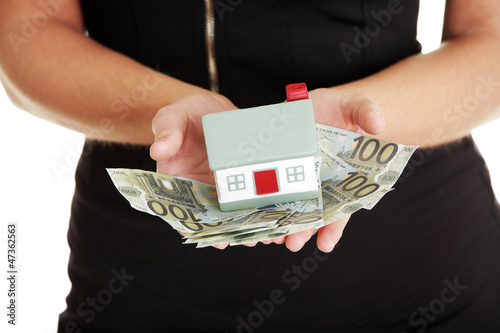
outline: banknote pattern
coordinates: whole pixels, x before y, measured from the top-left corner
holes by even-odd
[[[316,157],[316,170],[320,194],[318,199],[300,201],[229,212],[223,212],[219,208],[215,186],[190,179],[140,170],[126,169],[107,169],[116,188],[129,202],[133,208],[159,217],[185,235],[185,244],[196,244],[199,248],[227,242],[236,245],[261,241],[310,229],[317,229],[334,222],[361,209],[372,209],[392,187],[400,176],[409,159],[417,147],[399,144],[323,125],[317,124],[317,130],[319,142],[319,153]]]

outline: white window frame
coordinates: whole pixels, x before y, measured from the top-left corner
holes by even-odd
[[[286,168],[287,180],[288,183],[300,182],[305,180],[304,169],[305,168],[301,165],[297,166],[291,167]],[[297,179],[300,178],[302,179]]]
[[[243,190],[247,189],[246,188],[245,175],[243,174],[237,174],[235,175],[231,175],[227,176],[227,185],[228,191],[233,192]],[[232,185],[236,186],[234,187],[236,188],[232,188]]]

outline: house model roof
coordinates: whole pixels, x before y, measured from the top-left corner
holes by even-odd
[[[311,99],[304,99],[290,102],[210,114],[203,116],[203,125],[210,169],[214,171],[241,166],[316,155],[318,151],[318,145],[314,115]]]

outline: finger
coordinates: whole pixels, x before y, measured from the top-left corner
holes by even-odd
[[[242,244],[247,247],[252,247],[256,246],[258,242],[250,242],[252,243],[248,243]]]
[[[281,237],[273,238],[271,241],[276,244],[283,244],[286,240],[287,236],[279,236]]]
[[[262,243],[267,245],[273,243],[277,244],[281,244],[285,242],[286,238],[286,236],[282,236],[278,237],[262,241],[261,241]]]
[[[167,160],[177,154],[182,144],[187,125],[187,120],[185,114],[181,111],[175,110],[175,106],[166,106],[158,111],[152,122],[152,127],[155,138],[155,142],[150,149],[150,154],[153,159],[157,161],[162,161]]]
[[[349,215],[341,219],[319,229],[318,234],[317,241],[317,245],[319,249],[323,252],[328,253],[332,251],[340,239],[342,235],[344,229],[351,215]]]
[[[179,132],[175,132],[170,134],[166,136],[163,136],[156,141],[150,148],[150,155],[153,160],[159,161],[163,161],[167,160],[176,155],[180,148],[182,144],[183,138],[183,134]]]
[[[342,110],[344,117],[354,124],[356,126],[358,126],[365,132],[373,135],[378,134],[384,130],[385,126],[385,120],[383,112],[380,106],[374,100],[367,96],[362,94],[344,93],[342,101]]]
[[[212,245],[215,248],[221,250],[225,249],[230,243],[228,242],[223,242],[225,243],[220,243]]]
[[[311,237],[315,234],[317,230],[315,229],[308,229],[310,230],[306,230],[295,233],[287,236],[286,239],[286,245],[289,250],[293,252],[296,252],[300,250]]]

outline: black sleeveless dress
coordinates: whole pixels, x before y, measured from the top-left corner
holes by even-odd
[[[67,310],[60,315],[58,332],[429,332],[500,332],[500,213],[491,189],[488,171],[472,140],[467,138],[448,146],[417,151],[396,186],[372,211],[360,211],[353,215],[338,246],[330,255],[318,252],[313,238],[299,253],[292,253],[283,246],[258,244],[254,249],[239,246],[221,250],[183,245],[179,234],[159,218],[134,210],[113,186],[104,168],[115,167],[156,170],[147,148],[87,141],[76,174],[76,186],[68,235],[71,252],[69,267],[72,288],[67,300]],[[367,76],[421,50],[415,36],[419,1],[403,0],[224,0],[215,2],[215,50],[218,67],[220,92],[241,108],[279,102],[284,99],[284,85],[295,82],[306,82],[309,89],[333,86]],[[190,83],[209,88],[209,78],[205,53],[205,7],[203,1],[131,0],[82,0],[82,7],[89,36],[110,48],[127,55],[152,68]]]

